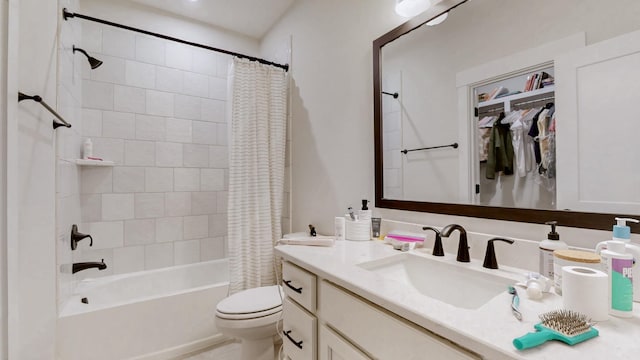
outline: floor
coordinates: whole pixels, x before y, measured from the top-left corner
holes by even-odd
[[[184,358],[182,360],[238,360],[240,357],[240,344],[237,342],[230,342],[214,348],[206,350],[200,353]],[[277,360],[278,358],[278,353],[280,346],[276,345],[276,354],[274,354],[274,359]]]

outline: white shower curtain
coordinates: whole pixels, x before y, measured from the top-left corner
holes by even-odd
[[[234,293],[244,289],[275,284],[274,259],[274,244],[281,236],[281,221],[284,179],[287,107],[287,76],[284,70],[244,59],[234,58],[230,74],[231,120],[228,209],[228,247],[230,266],[230,292]]]

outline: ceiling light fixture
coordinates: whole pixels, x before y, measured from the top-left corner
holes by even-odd
[[[430,26],[434,26],[439,24],[443,22],[447,19],[448,15],[448,12],[445,13],[427,22],[426,25]]]
[[[408,17],[413,17],[423,12],[429,8],[431,4],[431,0],[396,0],[395,11],[399,16],[410,18]]]

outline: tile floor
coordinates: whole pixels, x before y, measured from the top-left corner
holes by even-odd
[[[231,342],[215,347],[197,354],[192,355],[182,359],[185,360],[238,360],[240,357],[240,343],[236,342]],[[279,345],[276,345],[276,353],[273,359],[277,360],[278,358]]]

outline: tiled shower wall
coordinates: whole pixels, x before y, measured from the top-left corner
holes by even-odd
[[[382,95],[383,122],[384,126],[383,130],[384,134],[383,151],[384,157],[383,161],[384,167],[384,196],[388,198],[397,199],[403,199],[402,153],[399,151],[402,150],[402,109],[401,105],[402,87],[402,73],[399,71],[387,74],[383,80],[383,88],[386,92],[393,93],[397,92],[401,95],[397,100],[389,95]]]
[[[78,273],[79,277],[109,275],[197,262],[225,257],[227,192],[228,186],[228,129],[225,117],[229,56],[85,21],[82,25],[82,48],[105,63],[95,71],[83,66],[82,101],[82,136],[93,141],[93,155],[116,162],[114,167],[81,167],[81,232],[92,234],[94,241],[93,248],[84,240],[73,254],[73,261],[105,261],[109,267],[105,271],[89,270]]]

